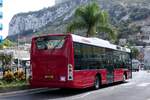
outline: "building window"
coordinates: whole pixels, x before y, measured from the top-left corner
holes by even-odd
[[[100,47],[93,46],[80,43],[78,43],[74,42],[74,54],[75,66],[75,70],[85,70],[89,69],[87,70],[92,69],[100,69],[104,68],[104,65],[102,64],[104,59],[105,49]]]
[[[0,19],[3,18],[3,14],[4,13],[0,12]]]
[[[0,6],[4,5],[3,4],[3,0],[0,0]]]
[[[0,23],[0,30],[4,29],[3,28],[3,24]]]

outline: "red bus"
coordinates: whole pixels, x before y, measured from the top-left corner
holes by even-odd
[[[50,34],[50,35],[35,37],[32,39],[31,52],[31,68],[32,76],[30,80],[30,83],[32,87],[40,87],[61,88],[82,88],[93,87],[97,89],[102,85],[120,81],[124,81],[132,77],[131,66],[131,53],[130,49],[129,49],[112,44],[108,41],[96,38],[88,38],[72,34],[65,35],[61,34]]]

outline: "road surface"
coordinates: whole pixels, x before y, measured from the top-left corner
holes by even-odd
[[[142,71],[138,72],[134,72],[133,74],[133,78],[129,80],[125,83],[121,83],[113,84],[105,86],[103,86],[98,90],[87,89],[81,90],[63,90],[61,89],[49,90],[45,92],[39,92],[18,94],[1,96],[0,99],[1,100],[150,100],[150,73],[149,73],[145,71]]]

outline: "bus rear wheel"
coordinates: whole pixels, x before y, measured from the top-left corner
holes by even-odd
[[[97,75],[95,78],[94,85],[94,89],[99,89],[100,87],[100,79]]]

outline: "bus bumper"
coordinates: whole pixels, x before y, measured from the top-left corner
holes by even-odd
[[[72,83],[71,81],[69,82],[51,82],[37,81],[30,81],[30,87],[33,88],[41,88],[45,87],[52,88],[72,88],[77,89],[86,88],[86,86],[79,85],[75,85],[72,80]],[[87,87],[89,87],[88,85]]]

